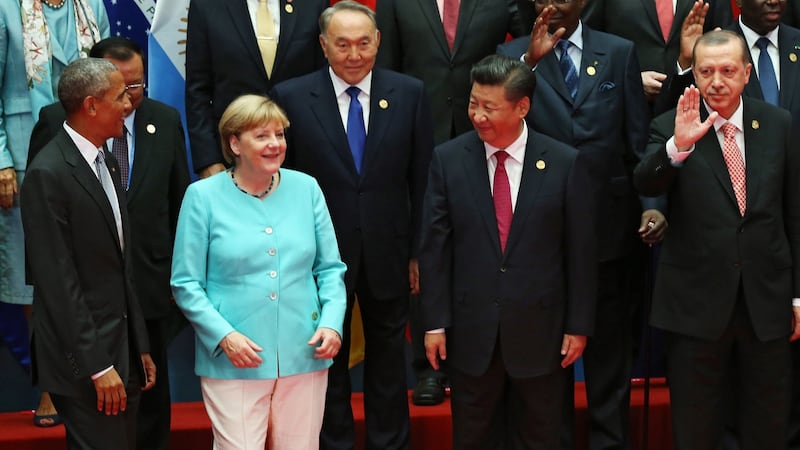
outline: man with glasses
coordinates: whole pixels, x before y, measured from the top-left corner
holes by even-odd
[[[125,119],[124,139],[109,139],[106,144],[119,163],[123,186],[127,191],[126,203],[130,221],[132,266],[136,282],[135,289],[140,302],[151,347],[151,355],[158,369],[155,388],[142,393],[138,416],[138,449],[167,450],[170,430],[170,397],[167,365],[168,327],[179,313],[172,303],[169,282],[174,231],[183,195],[189,181],[189,176],[183,129],[178,112],[173,108],[144,96],[144,65],[141,48],[134,41],[118,37],[110,37],[99,42],[91,49],[90,56],[109,60],[117,66],[122,75],[132,108]],[[29,154],[31,159],[58,132],[64,120],[64,110],[59,102],[42,109],[39,120],[33,131]]]
[[[579,18],[586,0],[534,0],[537,17],[531,36],[514,40],[498,47],[498,52],[526,62],[536,72],[537,88],[527,120],[533,129],[577,148],[590,162],[597,186],[595,190],[598,212],[596,238],[598,242],[597,268],[599,273],[595,332],[589,339],[583,356],[589,409],[589,442],[592,449],[629,449],[629,430],[630,376],[632,360],[633,312],[641,290],[632,288],[641,277],[644,264],[642,247],[637,236],[638,229],[644,241],[651,244],[658,241],[666,227],[664,216],[656,209],[654,200],[641,207],[631,182],[633,168],[646,146],[649,112],[643,93],[638,59],[632,42],[585,26]],[[561,450],[575,449],[574,391],[572,371],[568,371]]]

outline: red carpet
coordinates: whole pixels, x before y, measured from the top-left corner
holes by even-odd
[[[0,413],[0,450],[65,450],[63,426],[45,429],[32,426],[32,412]],[[418,407],[410,404],[411,422],[411,450],[448,450],[452,448],[450,409],[449,400],[441,405],[433,407]],[[173,404],[173,417],[171,441],[171,450],[198,450],[211,448],[212,437],[209,420],[201,402]],[[668,390],[663,379],[657,379],[651,384],[649,424],[649,450],[670,450],[672,446],[670,423]],[[631,420],[631,443],[634,450],[642,448],[643,401],[644,395],[643,383],[637,380],[633,382]],[[356,449],[363,448],[364,421],[363,394],[357,393],[353,395],[353,408],[356,419],[356,432],[362,442]],[[585,407],[585,389],[583,383],[576,383],[576,393],[578,429],[585,430],[586,424]],[[578,449],[586,449],[585,432],[581,431],[578,437]]]

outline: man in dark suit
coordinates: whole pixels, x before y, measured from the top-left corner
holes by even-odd
[[[124,190],[120,184],[119,168],[113,157],[102,148],[107,139],[122,136],[124,119],[131,107],[122,73],[108,61],[91,58],[73,62],[63,71],[58,88],[59,99],[66,110],[67,120],[54,139],[45,146],[29,167],[21,192],[22,214],[30,272],[28,276],[34,287],[33,334],[34,375],[41,387],[49,392],[66,426],[68,449],[99,448],[136,448],[136,412],[140,389],[150,388],[155,381],[156,369],[147,351],[149,346],[144,322],[133,285],[131,242]]]
[[[692,64],[697,87],[687,88],[677,103],[677,108],[653,120],[647,154],[634,173],[634,182],[643,195],[669,195],[670,228],[664,241],[654,291],[651,324],[667,331],[667,352],[675,448],[679,450],[719,448],[731,383],[737,408],[736,428],[742,450],[785,448],[791,384],[789,341],[800,337],[800,208],[800,161],[792,149],[790,113],[752,98],[741,98],[751,72],[746,42],[732,31],[712,31],[697,39]]]
[[[425,200],[420,260],[422,317],[426,328],[425,345],[430,363],[436,368],[444,361],[453,387],[452,404],[454,449],[555,449],[558,444],[564,398],[565,369],[580,357],[594,325],[597,267],[593,196],[587,157],[567,145],[529,129],[525,123],[536,81],[535,75],[522,62],[493,54],[473,67],[469,114],[476,129],[439,146],[434,153]]]
[[[418,274],[416,257],[422,200],[433,143],[429,105],[421,81],[390,71],[373,68],[380,38],[373,11],[363,5],[345,0],[326,10],[320,18],[320,43],[331,67],[281,83],[274,88],[270,96],[286,110],[291,126],[287,131],[286,165],[316,177],[328,201],[342,259],[349,266],[344,280],[349,294],[342,348],[330,369],[324,421],[321,436],[321,449],[353,449],[354,431],[350,399],[351,391],[348,370],[351,308],[356,294],[360,307],[366,345],[364,365],[365,383],[366,449],[401,449],[409,446],[409,423],[404,351],[409,292],[418,290]]]
[[[617,35],[634,42],[642,70],[641,75],[645,93],[649,101],[653,102],[660,91],[662,83],[668,74],[672,72],[679,52],[681,23],[693,6],[694,0],[676,0],[673,7],[673,0],[593,0],[588,2],[583,12],[584,23],[593,29]],[[706,31],[719,27],[723,27],[731,23],[732,19],[730,0],[706,0],[709,5],[708,17],[705,24]],[[667,11],[662,14],[663,19],[659,16],[658,5],[666,1]],[[666,34],[662,29],[662,23],[666,28]]]
[[[152,358],[158,368],[156,385],[141,396],[137,429],[139,448],[143,450],[166,450],[169,445],[171,404],[168,371],[167,349],[171,324],[182,319],[178,310],[173,306],[169,284],[173,239],[182,198],[189,181],[183,130],[178,111],[164,104],[144,97],[144,66],[141,48],[134,42],[126,38],[112,37],[98,42],[90,51],[90,57],[106,58],[117,66],[123,75],[132,108],[125,120],[126,147],[131,149],[125,157],[127,200],[126,204],[130,218],[132,266],[137,283],[135,287],[145,320]],[[33,156],[57,133],[65,119],[63,105],[57,103],[41,109],[39,120],[33,130],[29,155]],[[106,146],[110,149],[114,147],[112,140]]]
[[[223,170],[224,165],[218,133],[216,127],[223,112],[232,100],[243,94],[266,94],[278,82],[311,72],[325,65],[323,55],[317,43],[319,32],[317,21],[320,14],[328,4],[328,0],[194,0],[189,3],[186,55],[186,103],[187,123],[194,171],[204,178]]]
[[[537,19],[531,36],[514,40],[498,47],[498,53],[524,60],[536,73],[537,87],[527,119],[533,129],[577,148],[589,161],[596,184],[597,209],[601,212],[597,219],[599,289],[595,332],[588,342],[583,358],[589,409],[589,442],[592,449],[629,449],[629,414],[634,310],[642,294],[636,287],[644,266],[642,247],[637,238],[637,229],[647,243],[657,242],[666,225],[665,217],[649,203],[643,213],[630,177],[646,145],[649,113],[642,89],[638,59],[632,42],[584,26],[579,19],[585,0],[573,0],[569,3],[552,5],[536,4]],[[570,375],[566,389],[565,422],[562,434],[561,449],[575,449],[574,386]],[[562,66],[566,60],[575,72],[575,78],[566,78]]]
[[[434,121],[434,143],[437,145],[472,129],[467,113],[467,107],[470,87],[469,72],[473,64],[493,52],[497,45],[504,42],[509,33],[516,37],[524,34],[517,10],[516,0],[464,0],[454,7],[452,0],[377,0],[376,15],[381,36],[381,43],[377,60],[378,66],[404,73],[423,80],[431,105]],[[412,398],[417,405],[434,405],[444,400],[443,374],[431,368],[425,355],[423,340],[424,331],[418,324],[418,298],[413,296],[410,321],[413,355],[412,365],[417,381]],[[454,34],[448,35],[448,18],[451,13],[454,17]],[[452,7],[457,9],[452,12],[448,9]]]

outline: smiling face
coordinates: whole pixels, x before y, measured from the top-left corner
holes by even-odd
[[[380,35],[369,17],[362,12],[350,10],[341,10],[332,15],[325,34],[320,36],[320,43],[330,66],[334,73],[348,84],[354,85],[361,81],[374,67],[380,39]]]
[[[549,4],[553,6],[554,10],[549,22],[548,30],[551,34],[563,26],[566,30],[563,36],[564,39],[572,35],[578,25],[584,4],[584,0],[572,0],[567,3],[562,4],[549,0],[544,1],[534,1],[536,14],[538,17]]]
[[[484,85],[477,83],[473,83],[468,110],[469,117],[481,140],[493,146],[501,149],[505,148],[516,140],[522,131],[523,119],[530,108],[530,101],[526,96],[515,102],[506,99],[505,87],[501,85]]]
[[[125,88],[125,83],[122,75],[118,70],[110,73],[108,78],[110,86],[102,96],[94,97],[89,97],[90,106],[89,110],[93,117],[92,127],[102,141],[112,137],[121,137],[123,134],[124,118],[131,113],[131,103]]]
[[[236,155],[235,164],[237,172],[245,176],[251,175],[259,177],[270,176],[278,171],[284,160],[287,146],[283,126],[275,121],[257,126],[230,137],[230,145],[232,153]]]
[[[730,39],[724,44],[707,44],[699,43],[695,46],[693,72],[697,86],[705,101],[724,118],[728,119],[735,112],[739,105],[741,95],[748,81],[752,65],[745,62],[741,43],[736,39]]]

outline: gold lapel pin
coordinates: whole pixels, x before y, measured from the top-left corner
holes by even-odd
[[[793,63],[797,62],[798,59],[797,54],[793,53],[789,53],[789,60]]]
[[[759,129],[760,125],[758,121],[759,120],[753,120],[751,123],[751,125],[752,129],[756,130]]]
[[[540,170],[544,170],[546,166],[545,162],[542,160],[538,160],[536,163],[536,168]]]
[[[589,76],[593,76],[596,75],[596,71],[595,67],[591,66],[590,66],[586,68],[586,71]]]
[[[385,99],[381,99],[378,103],[379,107],[384,110],[388,108],[389,104],[387,100]]]
[[[148,124],[146,127],[146,131],[150,134],[155,134],[156,130],[156,128],[154,124]]]
[[[287,3],[284,8],[287,13],[291,14],[293,11],[293,7],[292,5]]]

